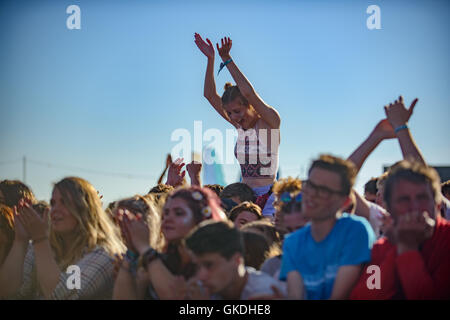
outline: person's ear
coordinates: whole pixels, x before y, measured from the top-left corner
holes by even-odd
[[[350,196],[346,196],[342,201],[340,208],[341,211],[343,211],[349,207],[353,202],[352,198]]]
[[[231,257],[231,259],[236,266],[239,266],[240,264],[244,264],[244,259],[241,253],[237,252]]]

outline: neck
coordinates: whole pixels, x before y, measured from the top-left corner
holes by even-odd
[[[61,234],[60,236],[62,240],[64,249],[65,248],[70,248],[73,244],[74,243],[77,236],[77,233],[75,232],[71,232],[69,233]]]
[[[324,220],[312,220],[311,225],[311,232],[313,239],[317,242],[324,240],[331,231],[333,228],[337,219],[336,220],[336,215]]]
[[[247,282],[248,278],[248,273],[243,265],[241,266],[244,268],[244,272],[237,272],[237,278],[230,285],[230,286],[225,289],[221,292],[222,297],[226,300],[239,300],[242,292]]]

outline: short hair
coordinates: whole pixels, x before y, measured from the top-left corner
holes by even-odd
[[[5,204],[11,208],[18,205],[19,201],[24,198],[31,200],[32,204],[36,202],[35,196],[29,187],[25,184],[18,180],[4,180],[0,182],[0,189],[5,199]]]
[[[350,195],[351,190],[354,184],[357,173],[357,170],[355,166],[351,161],[345,160],[341,158],[326,154],[320,156],[318,159],[314,160],[309,170],[309,175],[314,168],[319,168],[337,173],[340,177],[341,183],[341,192],[346,195]]]
[[[381,175],[378,177],[377,184],[377,189],[380,190],[378,189],[382,189],[384,190],[385,183],[389,172],[387,171],[385,172]]]
[[[441,191],[443,195],[445,195],[450,194],[450,180],[446,180],[448,181],[442,183],[441,186]]]
[[[383,198],[389,209],[390,207],[392,193],[396,183],[400,180],[405,180],[414,183],[428,183],[430,184],[435,203],[439,203],[441,201],[440,197],[441,193],[440,179],[439,175],[435,169],[417,161],[404,160],[397,163],[389,169],[384,188]]]
[[[261,220],[250,222],[242,226],[241,231],[251,230],[255,230],[255,231],[260,233],[265,236],[268,241],[270,246],[276,245],[277,247],[281,247],[281,237],[279,233],[273,224],[269,220],[265,219],[261,219]]]
[[[238,205],[233,208],[230,212],[229,218],[231,221],[235,221],[239,214],[244,211],[248,211],[252,213],[256,216],[258,220],[262,219],[262,217],[261,208],[257,205],[251,202],[245,201]]]
[[[365,193],[376,194],[377,192],[377,187],[378,177],[372,177],[364,186],[364,191]]]
[[[246,266],[252,267],[259,271],[264,261],[269,257],[271,250],[269,243],[266,237],[259,233],[249,230],[245,230],[247,231],[242,231],[242,235],[244,247],[244,262]]]
[[[240,91],[238,86],[234,86],[229,82],[227,82],[224,87],[224,92],[221,98],[222,104],[224,105],[232,102],[236,99],[240,99],[240,102],[245,106],[249,106],[249,104],[248,100],[244,97]]]
[[[230,198],[236,196],[238,196],[241,201],[249,201],[254,202],[256,197],[254,192],[252,188],[246,184],[244,183],[236,182],[238,183],[233,183],[229,185],[224,188],[220,195],[221,198]]]
[[[216,193],[216,195],[220,197],[220,195],[224,188],[224,186],[217,184],[209,184],[207,185],[202,186],[209,189],[210,189]]]
[[[227,221],[219,221],[219,222],[208,220],[201,223],[188,234],[184,241],[186,246],[196,255],[201,255],[211,253],[217,253],[228,260],[236,253],[244,254],[242,236],[239,230],[235,228],[231,222]]]

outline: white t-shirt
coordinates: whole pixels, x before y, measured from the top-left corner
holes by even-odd
[[[388,215],[389,215],[385,209],[378,205],[374,203],[370,202],[368,202],[369,208],[370,209],[369,214],[369,222],[372,227],[377,238],[381,237],[380,230],[383,223],[383,218]]]
[[[248,279],[246,284],[241,294],[240,300],[247,300],[252,297],[262,295],[270,295],[274,294],[274,293],[271,287],[272,285],[277,287],[283,294],[285,296],[287,296],[286,288],[284,283],[275,279],[268,274],[264,272],[258,271],[251,267],[246,267],[248,275]]]

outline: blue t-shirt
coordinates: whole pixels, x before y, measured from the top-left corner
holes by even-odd
[[[311,225],[309,224],[303,228],[287,236],[284,241],[283,250],[282,263],[280,275],[280,280],[286,280],[288,273],[292,271],[298,271],[301,275],[303,280],[306,293],[306,299],[312,300],[319,299],[328,299],[331,295],[335,279],[340,266],[351,265],[358,265],[370,261],[371,255],[371,249],[375,239],[375,235],[368,221],[364,218],[344,213],[336,222],[333,228],[324,240],[320,242],[316,242],[311,235]]]

